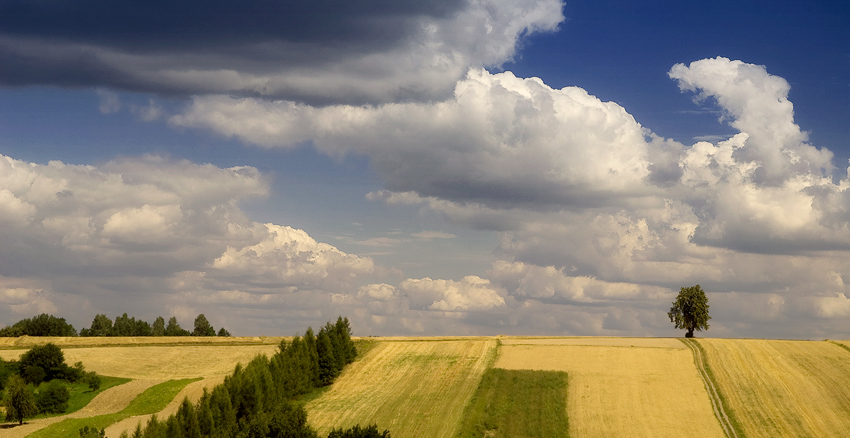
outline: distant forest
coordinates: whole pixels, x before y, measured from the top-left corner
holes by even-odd
[[[78,336],[86,337],[109,336],[133,336],[137,337],[150,336],[231,336],[230,332],[222,327],[217,333],[204,314],[199,314],[194,321],[194,329],[190,331],[182,328],[175,317],[171,317],[166,325],[164,318],[160,316],[151,324],[143,320],[130,317],[125,313],[112,320],[104,314],[99,314],[95,316],[89,328],[84,328],[78,333],[76,329],[64,319],[47,314],[42,314],[19,321],[12,325],[0,329],[0,337],[39,336],[73,337]]]

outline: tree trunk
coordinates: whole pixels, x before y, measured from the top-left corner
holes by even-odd
[[[694,330],[693,328],[689,328],[687,333],[686,334],[686,338],[693,338],[694,336]]]

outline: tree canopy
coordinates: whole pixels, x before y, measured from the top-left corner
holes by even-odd
[[[194,321],[194,325],[193,336],[216,336],[216,332],[204,315],[205,314],[199,314]]]
[[[24,419],[34,416],[38,413],[38,409],[33,392],[24,380],[19,376],[13,375],[8,378],[5,396],[3,400],[6,412],[6,420],[16,421],[22,424]]]
[[[708,299],[699,284],[688,288],[682,287],[668,314],[670,319],[674,324],[676,329],[687,329],[686,337],[693,337],[694,330],[706,330],[709,328],[708,319],[710,321]]]
[[[24,319],[11,326],[0,329],[0,336],[5,337],[34,336],[45,336],[66,337],[77,336],[77,332],[72,325],[67,323],[64,318],[60,318],[47,314],[41,314],[30,318]]]

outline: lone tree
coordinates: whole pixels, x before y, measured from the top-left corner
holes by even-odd
[[[20,377],[16,375],[12,375],[8,379],[6,387],[6,393],[3,401],[6,411],[6,421],[16,421],[22,424],[24,419],[34,416],[38,413],[38,407],[36,403],[34,395],[24,380]]]
[[[669,318],[675,325],[675,329],[687,329],[686,338],[692,338],[695,330],[709,329],[708,319],[710,321],[708,300],[705,293],[699,285],[688,287],[689,288],[682,287],[668,314]]]

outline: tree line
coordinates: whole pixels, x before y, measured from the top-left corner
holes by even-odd
[[[131,317],[125,314],[115,317],[114,322],[104,314],[99,314],[95,316],[89,328],[83,328],[78,334],[76,329],[63,318],[59,318],[48,314],[43,314],[21,320],[14,324],[0,329],[0,337],[39,336],[71,337],[80,336],[86,337],[103,336],[134,336],[138,337],[151,336],[231,336],[230,332],[223,327],[217,332],[204,315],[200,314],[195,318],[192,332],[182,328],[174,315],[169,319],[167,325],[163,317],[158,316],[153,323]]]
[[[269,437],[318,438],[317,432],[307,424],[307,415],[302,404],[296,403],[296,398],[332,383],[344,367],[355,359],[357,351],[351,336],[349,319],[340,317],[335,324],[329,322],[316,333],[309,327],[303,336],[296,336],[290,341],[282,341],[277,352],[270,357],[259,355],[246,365],[237,365],[233,373],[225,378],[224,383],[216,386],[210,391],[205,390],[199,402],[192,404],[185,397],[176,414],[161,420],[153,415],[145,425],[139,424],[131,436],[135,438],[250,438]],[[356,426],[350,429],[332,431],[328,438],[389,438],[389,431],[378,432],[377,426],[362,427]]]

